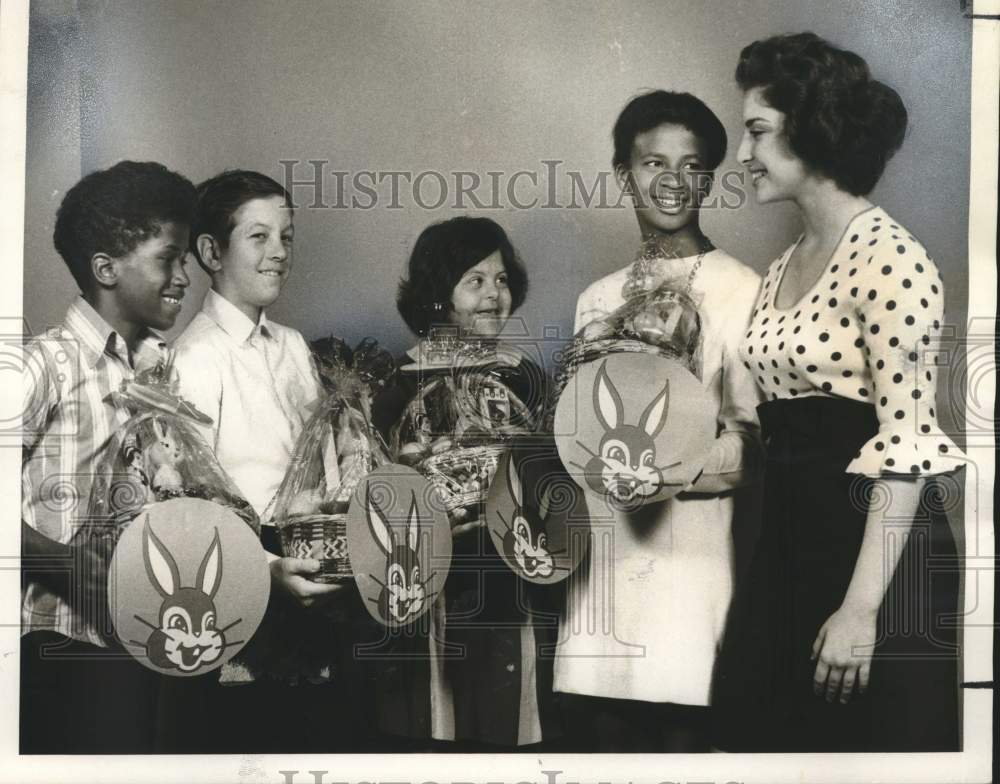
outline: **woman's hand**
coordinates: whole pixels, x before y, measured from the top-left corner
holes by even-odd
[[[812,658],[817,661],[814,677],[814,694],[824,696],[827,702],[832,702],[839,697],[840,703],[848,703],[856,686],[859,694],[865,693],[869,683],[871,660],[874,650],[877,611],[854,608],[845,604],[832,614],[821,627],[813,645]]]
[[[287,557],[281,557],[270,561],[270,568],[272,583],[301,606],[307,608],[330,599],[337,593],[343,591],[344,585],[336,583],[316,583],[308,577],[320,571],[321,565],[318,560],[310,558],[303,559]]]

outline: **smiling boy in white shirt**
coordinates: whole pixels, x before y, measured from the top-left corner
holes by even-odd
[[[292,267],[293,209],[289,195],[281,185],[263,174],[235,169],[216,176],[198,186],[198,205],[191,234],[193,252],[213,282],[201,309],[175,343],[177,368],[184,397],[213,418],[214,424],[202,432],[221,464],[261,518],[265,548],[276,549],[270,517],[272,501],[289,465],[298,438],[321,391],[306,342],[298,331],[269,320],[264,310],[278,299]],[[337,587],[302,579],[320,568],[314,559],[273,559],[271,569],[275,584],[306,606]]]
[[[296,443],[322,390],[307,345],[300,332],[271,321],[264,312],[279,296],[292,266],[293,208],[289,194],[277,181],[257,172],[232,169],[212,178],[198,186],[198,204],[191,232],[191,247],[201,267],[211,276],[212,285],[199,312],[176,341],[176,366],[183,396],[214,420],[201,431],[220,463],[261,518],[262,543],[269,552],[272,583],[279,593],[304,608],[328,599],[343,586],[313,582],[308,578],[320,569],[318,560],[281,557],[278,539],[270,517],[276,493],[291,461]],[[272,683],[232,690],[243,693],[237,701],[222,709],[228,723],[257,724],[251,716],[265,710],[265,706],[291,708],[289,688]],[[276,728],[272,726],[263,740],[274,740]],[[211,700],[230,702],[216,691]]]

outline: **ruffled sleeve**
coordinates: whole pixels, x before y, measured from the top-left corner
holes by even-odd
[[[845,471],[872,477],[891,475],[926,476],[955,470],[965,465],[965,456],[938,426],[936,415],[937,368],[935,363],[943,316],[943,286],[939,272],[922,246],[902,228],[886,221],[881,236],[851,293],[855,300],[865,359],[873,381],[873,399],[879,423],[878,433],[864,445]]]

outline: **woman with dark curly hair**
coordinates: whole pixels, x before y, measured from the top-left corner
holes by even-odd
[[[933,346],[943,319],[943,283],[923,246],[894,218],[866,198],[904,138],[908,114],[897,92],[871,77],[865,60],[808,32],[756,41],[742,51],[735,78],[744,92],[745,133],[737,157],[748,169],[759,202],[791,201],[801,209],[804,233],[768,270],[740,350],[768,400],[758,410],[768,449],[762,534],[746,577],[737,587],[717,673],[714,703],[721,721],[718,745],[731,750],[786,751],[941,751],[958,749],[956,609],[957,573],[930,564],[955,562],[955,544],[936,495],[938,476],[962,467],[962,454],[936,424]]]
[[[497,556],[482,520],[460,508],[464,517],[452,516],[453,567],[443,596],[433,605],[430,634],[392,633],[378,678],[379,720],[383,732],[411,739],[402,750],[421,751],[440,747],[428,741],[453,741],[442,748],[451,752],[496,750],[503,747],[535,747],[552,733],[555,714],[552,703],[552,660],[539,659],[537,646],[555,644],[553,625],[533,624],[533,612],[545,609],[549,598],[543,586],[524,586]],[[393,387],[380,394],[373,404],[374,425],[387,437],[421,391],[443,372],[455,372],[455,365],[435,363],[432,353],[453,339],[478,345],[493,344],[497,361],[474,369],[500,382],[524,404],[524,410],[516,412],[512,401],[509,422],[537,419],[546,395],[546,376],[538,365],[503,343],[502,329],[510,316],[526,299],[527,274],[503,228],[488,218],[459,217],[426,227],[415,243],[397,298],[398,311],[420,342],[398,360],[402,368]],[[440,414],[425,397],[426,421],[440,421]],[[399,459],[409,459],[400,448]]]

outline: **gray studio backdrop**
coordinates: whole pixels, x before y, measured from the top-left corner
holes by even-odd
[[[611,165],[610,127],[624,102],[640,89],[660,87],[694,92],[719,114],[731,137],[723,169],[740,170],[734,156],[741,132],[741,98],[732,77],[741,46],[766,35],[810,29],[866,56],[875,74],[899,90],[911,113],[909,136],[873,197],[923,241],[944,272],[949,322],[961,328],[966,319],[971,27],[957,1],[772,0],[600,3],[409,3],[222,1],[79,2],[34,2],[30,38],[24,315],[34,332],[59,319],[75,289],[50,240],[59,199],[82,174],[126,158],[158,160],[198,181],[229,167],[250,167],[282,178],[281,160],[298,160],[296,179],[311,180],[316,160],[325,178],[320,208],[311,187],[297,188],[295,270],[272,316],[312,337],[335,333],[353,341],[371,334],[395,351],[412,341],[394,308],[394,292],[409,249],[424,225],[463,211],[491,215],[507,229],[530,271],[531,291],[521,314],[532,334],[569,334],[576,296],[589,282],[631,261],[638,235],[630,209],[582,205],[579,189],[573,206],[573,171],[588,190]],[[751,196],[743,208],[707,212],[704,226],[715,243],[760,271],[794,238],[799,226],[789,205],[758,207]],[[208,279],[196,268],[178,327],[186,324],[200,304]],[[952,431],[963,398],[941,382],[943,426]],[[479,176],[481,211],[455,190],[457,172]],[[423,174],[418,198],[402,174]],[[447,184],[446,204],[434,210],[443,177]],[[619,190],[609,178],[607,203],[616,204]],[[381,186],[372,186],[365,172],[384,172]],[[373,200],[355,182],[379,193]]]

